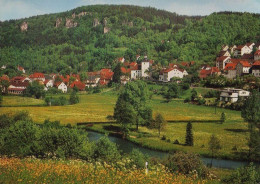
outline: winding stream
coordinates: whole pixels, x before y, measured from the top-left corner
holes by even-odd
[[[109,140],[115,143],[120,147],[118,148],[124,152],[122,153],[130,153],[133,149],[137,149],[142,152],[142,153],[152,157],[163,158],[167,157],[168,153],[160,151],[157,151],[142,147],[131,142],[127,140],[122,139],[117,137],[112,136],[108,136]],[[235,169],[249,164],[249,162],[245,161],[236,161],[220,159],[213,159],[212,167],[231,169]],[[89,142],[90,141],[96,141],[103,136],[104,136],[104,134],[91,131],[87,131],[88,133]],[[206,164],[207,165],[211,163],[211,158],[209,158],[201,157],[205,165]],[[256,163],[256,165],[260,165],[259,163]]]

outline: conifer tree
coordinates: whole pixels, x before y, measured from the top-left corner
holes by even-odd
[[[193,146],[193,139],[192,126],[191,122],[188,122],[186,127],[186,131],[185,144],[188,146]]]

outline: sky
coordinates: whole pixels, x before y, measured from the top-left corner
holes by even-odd
[[[182,15],[208,15],[214,12],[225,11],[236,11],[243,12],[260,13],[260,0],[0,0],[0,20],[3,21],[13,19],[18,19],[38,15],[61,12],[73,9],[77,7],[86,5],[103,4],[126,4],[142,6],[149,6],[154,7],[158,9],[163,9],[171,12],[175,12]]]

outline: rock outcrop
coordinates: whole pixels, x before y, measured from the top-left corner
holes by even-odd
[[[61,25],[62,21],[62,18],[57,18],[56,21],[55,27],[57,28]]]
[[[27,31],[28,27],[28,22],[23,22],[20,26],[21,31],[24,32],[22,31]]]
[[[95,27],[99,25],[100,23],[98,19],[96,18],[94,18],[93,23],[93,27]]]
[[[68,28],[76,27],[77,26],[77,22],[74,22],[73,19],[67,18],[66,19],[65,27]]]
[[[106,26],[107,26],[107,18],[104,18],[103,21],[103,25]]]
[[[108,27],[104,27],[104,34],[108,33],[110,30],[110,28]]]

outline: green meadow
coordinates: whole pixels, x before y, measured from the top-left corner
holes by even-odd
[[[164,151],[175,150],[191,151],[197,153],[207,156],[211,155],[208,149],[208,141],[211,135],[214,134],[220,139],[222,147],[219,153],[219,157],[237,159],[242,157],[238,154],[248,150],[247,141],[248,138],[247,125],[243,120],[239,111],[217,108],[215,113],[215,108],[213,107],[201,106],[183,103],[183,100],[177,99],[167,103],[165,101],[161,96],[154,95],[149,104],[153,110],[153,114],[160,113],[164,116],[166,120],[180,121],[176,123],[169,123],[161,133],[161,137],[158,137],[158,132],[154,129],[149,129],[145,127],[140,127],[138,132],[131,132],[130,140],[146,147]],[[77,123],[88,122],[108,122],[107,117],[109,115],[113,115],[114,108],[117,97],[116,92],[112,91],[109,91],[98,94],[87,94],[85,93],[79,94],[80,99],[80,103],[74,105],[58,106],[39,106],[45,103],[43,100],[38,100],[31,98],[27,98],[16,96],[4,96],[3,101],[3,106],[15,106],[13,107],[1,107],[0,114],[10,113],[23,110],[28,111],[34,121],[40,123],[47,119],[53,121],[57,120],[64,124],[69,124],[76,125]],[[225,112],[227,121],[223,124],[212,122],[193,123],[194,143],[193,147],[184,146],[185,140],[186,123],[181,121],[198,120],[206,121],[211,120],[219,120],[222,112]],[[91,128],[94,130],[104,132],[106,124],[96,124]],[[167,140],[161,140],[162,135],[165,135]],[[173,144],[174,140],[178,140],[180,144]],[[69,98],[69,94],[64,94],[65,98]],[[119,126],[115,124],[114,126]]]

